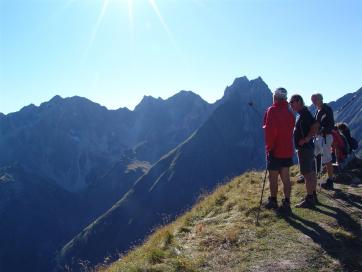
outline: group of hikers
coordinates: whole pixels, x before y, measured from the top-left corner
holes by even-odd
[[[277,88],[273,94],[273,104],[269,107],[265,113],[263,126],[265,134],[265,144],[267,159],[267,169],[269,174],[270,192],[270,196],[264,206],[266,209],[278,209],[277,195],[278,191],[278,177],[280,176],[283,184],[284,198],[279,209],[280,211],[291,212],[290,204],[291,184],[289,172],[289,167],[293,166],[293,160],[294,150],[296,150],[302,177],[305,182],[307,195],[295,206],[298,208],[312,208],[318,203],[317,194],[317,169],[325,165],[328,176],[327,180],[320,186],[328,190],[333,189],[334,183],[334,172],[333,161],[341,165],[355,147],[351,137],[348,126],[344,123],[335,125],[333,111],[327,104],[323,103],[323,96],[318,93],[312,95],[311,100],[316,108],[314,117],[305,104],[303,98],[298,93],[291,96],[288,103],[287,96],[287,90],[284,88]],[[297,119],[293,113],[297,113]]]

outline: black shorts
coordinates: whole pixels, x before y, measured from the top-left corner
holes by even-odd
[[[290,167],[293,165],[293,161],[292,157],[290,158],[277,158],[270,155],[267,160],[267,169],[270,170],[275,171],[279,171],[281,168]]]
[[[302,175],[308,174],[315,171],[314,148],[301,148],[299,149],[298,150],[298,159],[300,167],[300,171]]]

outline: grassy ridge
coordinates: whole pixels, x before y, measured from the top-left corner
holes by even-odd
[[[109,265],[100,265],[95,269],[102,272],[125,271],[288,271],[362,271],[362,234],[361,230],[362,188],[353,188],[347,185],[339,185],[338,190],[332,193],[323,192],[319,194],[320,204],[314,210],[293,208],[293,214],[288,217],[282,216],[272,211],[262,210],[260,217],[260,226],[255,227],[255,217],[260,197],[262,173],[250,172],[236,178],[227,184],[219,187],[211,194],[203,197],[193,208],[171,224],[161,227],[145,241],[143,245],[132,250],[117,261]],[[292,203],[296,203],[304,194],[304,184],[295,184],[297,168],[291,168],[291,174],[293,183],[292,198]]]

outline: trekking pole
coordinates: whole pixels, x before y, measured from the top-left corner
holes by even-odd
[[[319,187],[319,192],[323,191],[322,190],[321,183],[321,179],[320,181],[321,176],[322,164],[321,165],[323,152],[321,149],[323,145],[323,141],[321,146],[320,141],[320,139],[317,135],[314,140],[314,144],[319,147],[318,152],[314,155],[315,165],[315,171],[317,183],[317,186],[315,187]]]
[[[323,157],[323,154],[320,154],[318,157],[318,165],[319,167],[318,176],[320,180],[322,177],[323,173],[323,165],[322,161]],[[322,189],[321,184],[321,179],[319,183],[319,190],[321,193]]]
[[[260,201],[259,206],[257,213],[256,220],[256,226],[259,226],[259,219],[260,213],[263,197],[264,190],[266,181],[267,172],[267,168],[266,166],[264,176],[262,189]]]
[[[267,173],[267,156],[266,159],[266,163],[264,176],[262,189],[260,201],[259,206],[257,212],[256,221],[255,223],[257,227],[259,224],[259,219],[260,213],[263,197],[265,186],[266,179]],[[254,110],[258,117],[262,119],[263,118],[259,111],[254,107],[254,103],[255,102],[251,101],[247,104]]]
[[[317,156],[314,156],[315,166],[315,170],[317,185],[319,188],[319,192],[321,192],[321,185],[319,181],[319,177],[318,164],[317,162],[318,158]]]

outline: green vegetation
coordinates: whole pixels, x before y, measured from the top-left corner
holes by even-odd
[[[293,208],[293,214],[288,217],[275,212],[262,209],[260,216],[260,226],[255,227],[255,219],[260,197],[263,173],[251,172],[235,178],[228,184],[218,187],[212,194],[202,197],[198,203],[189,211],[172,223],[157,230],[143,245],[132,250],[117,261],[109,265],[98,266],[96,270],[104,272],[129,271],[280,271],[362,271],[362,233],[361,229],[362,213],[362,188],[345,185],[337,185],[337,190],[333,192],[322,191],[319,195],[319,204],[314,210]],[[294,166],[291,170],[293,185],[292,203],[295,204],[304,194],[304,184],[296,184],[296,177],[298,170]],[[280,194],[279,201],[283,198]],[[265,194],[268,195],[268,187]]]

